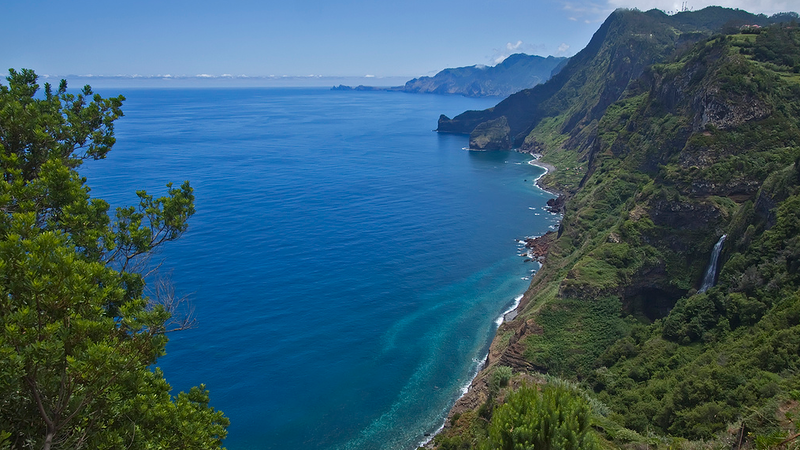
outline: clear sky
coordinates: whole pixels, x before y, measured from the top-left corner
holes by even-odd
[[[155,75],[192,76],[200,75],[301,76],[414,77],[433,74],[443,68],[481,64],[492,65],[511,53],[570,56],[584,47],[602,22],[616,7],[646,9],[678,10],[681,0],[359,0],[157,0],[70,0],[3,0],[3,25],[0,29],[0,69],[28,67],[43,75]],[[695,10],[713,4],[768,14],[800,10],[800,0],[689,0],[688,6]]]

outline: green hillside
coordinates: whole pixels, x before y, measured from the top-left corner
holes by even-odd
[[[501,326],[490,352],[488,365],[453,411],[446,427],[433,444],[439,448],[509,448],[499,440],[497,426],[514,436],[512,420],[498,426],[493,415],[518,386],[538,383],[567,385],[592,413],[592,427],[569,438],[584,439],[580,433],[593,433],[602,447],[619,448],[797,448],[795,417],[800,411],[800,41],[796,14],[773,17],[771,21],[791,20],[764,28],[740,26],[766,24],[771,20],[739,11],[710,8],[703,11],[666,16],[658,12],[617,11],[609,18],[587,48],[576,56],[552,82],[509,98],[491,110],[461,114],[452,121],[506,119],[511,142],[537,150],[558,167],[549,180],[568,194],[562,225],[551,245],[543,269],[535,276],[514,320]],[[700,292],[714,246],[725,235],[715,287]],[[709,37],[699,36],[714,27],[720,32]],[[544,448],[571,448],[563,443]],[[635,31],[653,30],[645,36]]]

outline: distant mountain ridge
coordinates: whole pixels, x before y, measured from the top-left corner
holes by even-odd
[[[518,53],[510,56],[495,66],[476,65],[465,67],[444,69],[432,77],[421,77],[410,80],[403,86],[385,88],[366,86],[351,87],[342,85],[334,87],[333,90],[389,91],[461,95],[469,97],[506,97],[516,92],[533,87],[548,80],[562,69],[569,58],[549,56],[545,57]]]
[[[412,79],[403,86],[403,92],[450,94],[458,94],[471,97],[494,96],[507,96],[524,89],[530,88],[546,81],[559,71],[568,58],[551,56],[545,57],[521,54],[512,54],[502,62],[494,66],[474,66],[443,70],[432,77],[423,77]]]

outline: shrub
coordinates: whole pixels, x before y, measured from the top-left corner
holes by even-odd
[[[506,403],[496,410],[490,425],[488,448],[507,450],[515,449],[526,450],[586,450],[599,449],[598,440],[590,426],[591,418],[590,408],[585,399],[566,387],[546,385],[540,392],[536,387],[523,386],[517,391],[508,396]]]

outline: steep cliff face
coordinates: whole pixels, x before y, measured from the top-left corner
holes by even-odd
[[[606,438],[618,445],[631,442],[658,446],[635,432],[696,439],[733,439],[726,430],[734,430],[747,443],[746,431],[765,430],[762,419],[792,408],[800,364],[800,75],[800,28],[792,24],[766,28],[758,34],[722,34],[682,49],[676,41],[675,58],[645,67],[628,81],[616,101],[604,106],[602,92],[592,105],[558,117],[573,130],[562,136],[557,152],[569,156],[559,161],[582,161],[581,179],[573,185],[558,236],[550,245],[544,268],[535,276],[514,320],[500,327],[477,391],[496,365],[506,365],[523,374],[542,372],[582,381],[613,412],[599,420]],[[698,292],[714,245],[724,233],[728,236],[720,256],[719,284],[705,292]],[[624,74],[633,69],[623,64],[613,66]],[[630,434],[621,439],[617,427],[625,427]],[[527,137],[544,135],[535,129]],[[608,49],[626,55],[626,49]]]
[[[720,38],[704,44],[680,62],[652,67],[624,94],[627,98],[611,106],[597,125],[597,136],[590,150],[590,161],[582,188],[568,206],[564,223],[565,237],[579,243],[603,228],[621,237],[619,242],[596,245],[572,267],[561,284],[561,296],[610,295],[620,296],[625,304],[636,304],[625,299],[655,296],[669,305],[696,286],[710,247],[726,227],[739,204],[753,200],[768,173],[791,163],[791,152],[780,150],[791,144],[796,132],[789,128],[767,145],[750,140],[768,129],[773,110],[781,104],[769,96],[766,84],[780,81],[748,60],[728,38]],[[770,167],[747,167],[747,161],[763,160]],[[626,244],[635,250],[626,249],[624,260],[611,264]]]

